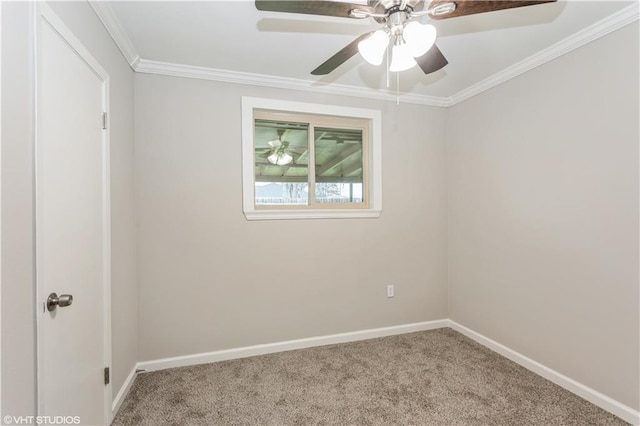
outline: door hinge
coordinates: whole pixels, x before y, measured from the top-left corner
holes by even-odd
[[[107,385],[110,383],[110,369],[109,367],[105,367],[104,370],[104,384]]]
[[[102,119],[102,123],[103,129],[107,129],[107,112],[103,112]]]

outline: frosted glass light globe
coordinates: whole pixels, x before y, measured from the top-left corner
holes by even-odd
[[[389,39],[388,34],[382,30],[376,31],[367,38],[358,43],[358,51],[367,62],[376,66],[381,64]]]
[[[283,153],[279,158],[276,164],[281,166],[289,164],[293,159],[291,155],[287,153]]]
[[[389,69],[392,72],[398,72],[406,70],[416,65],[417,64],[412,54],[408,44],[404,43],[405,44],[394,45],[392,49],[392,58],[391,63]]]
[[[430,25],[424,25],[412,20],[405,26],[403,32],[403,37],[406,42],[413,57],[418,57],[424,55],[434,44],[436,37],[436,30],[434,26]]]

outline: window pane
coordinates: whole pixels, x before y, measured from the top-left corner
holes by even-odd
[[[316,181],[315,200],[319,203],[364,203],[363,174],[363,130],[315,127],[314,131],[315,157],[315,177]]]
[[[255,205],[309,205],[308,164],[308,124],[261,120],[255,120],[255,145],[254,149],[255,169]]]

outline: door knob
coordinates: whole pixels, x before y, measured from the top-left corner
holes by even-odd
[[[56,310],[57,306],[63,307],[70,306],[73,302],[73,296],[68,294],[63,294],[59,296],[54,292],[49,295],[46,302],[47,310],[51,312]]]

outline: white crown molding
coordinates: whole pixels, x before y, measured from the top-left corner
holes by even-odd
[[[580,31],[493,75],[451,96],[449,106],[454,105],[529,71],[554,59],[608,34],[633,22],[638,20],[640,12],[639,2],[634,3],[618,12]]]
[[[109,3],[110,2],[102,1],[89,0],[89,3],[108,32],[131,67],[135,71],[138,62],[140,57],[135,47],[120,24]]]
[[[134,71],[143,73],[174,76],[232,83],[348,96],[386,101],[396,101],[396,93],[370,88],[336,84],[325,84],[307,80],[225,70],[156,61],[141,58],[107,2],[92,0],[88,1]],[[450,107],[533,69],[633,22],[639,19],[640,11],[639,2],[635,2],[620,11],[501,71],[449,97],[439,97],[406,93],[400,95],[400,102],[439,107]]]
[[[396,101],[396,94],[391,92],[368,88],[336,84],[325,84],[307,80],[225,70],[140,59],[134,69],[136,72],[192,78],[265,87],[295,90],[356,97],[386,101]],[[400,102],[405,103],[442,107],[448,105],[448,98],[411,94],[400,94]]]

